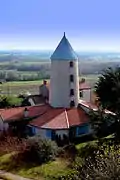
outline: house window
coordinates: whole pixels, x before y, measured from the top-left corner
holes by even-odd
[[[74,94],[74,89],[70,89],[70,96],[73,96]]]
[[[74,107],[75,105],[75,103],[73,99],[70,103],[70,107]]]
[[[73,65],[73,61],[70,61],[70,67],[73,67],[74,63]]]
[[[70,82],[74,82],[74,76],[72,75],[70,75]]]
[[[76,136],[80,136],[81,135],[90,133],[89,132],[89,125],[82,125],[84,126],[80,126],[76,128]]]
[[[83,91],[80,91],[79,94],[82,99],[83,96]]]
[[[47,138],[51,138],[51,133],[53,132],[49,129],[47,129],[46,132],[46,136]]]

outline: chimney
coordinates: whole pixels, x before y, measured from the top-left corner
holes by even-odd
[[[85,78],[82,78],[80,82],[80,83],[84,83],[85,82]]]
[[[29,114],[29,111],[26,107],[24,110],[24,118],[27,118]]]
[[[44,79],[43,84],[46,85],[47,83],[46,79],[45,81]]]

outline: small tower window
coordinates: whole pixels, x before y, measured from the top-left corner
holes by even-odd
[[[79,91],[81,92],[79,94],[82,99],[83,96],[83,91]]]
[[[70,89],[70,96],[73,96],[74,94],[74,89]]]
[[[70,61],[70,67],[73,67],[74,66],[73,61]]]
[[[72,75],[70,75],[70,82],[74,82],[74,76]]]
[[[75,105],[75,103],[73,99],[70,103],[70,107],[74,107]]]

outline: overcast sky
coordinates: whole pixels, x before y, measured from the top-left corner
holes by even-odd
[[[65,30],[67,37],[71,43],[74,49],[83,51],[103,51],[101,50],[108,51],[106,50],[115,51],[120,51],[120,0],[0,0],[0,49],[55,49],[58,43],[62,37]]]

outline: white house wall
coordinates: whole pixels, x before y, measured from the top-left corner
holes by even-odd
[[[32,106],[36,105],[35,104],[32,98],[29,98],[28,100],[31,105]]]
[[[84,96],[79,98],[87,102],[91,102],[91,90],[89,89],[85,89],[87,90],[82,90],[83,94],[83,95]]]
[[[46,85],[42,85],[39,87],[39,91],[40,95],[42,95],[44,97],[49,97],[49,91],[47,86]]]
[[[62,140],[64,136],[64,135],[69,136],[69,131],[67,130],[57,130],[56,129],[55,134],[61,137]]]
[[[4,131],[3,130],[7,131],[9,127],[8,123],[4,122],[0,116],[0,131]]]

